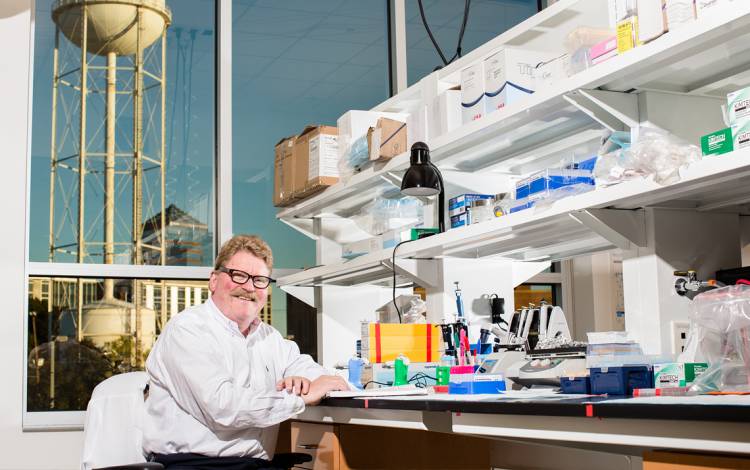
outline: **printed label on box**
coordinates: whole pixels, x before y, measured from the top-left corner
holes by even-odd
[[[338,160],[338,135],[320,134],[310,139],[309,144],[309,162],[308,181],[320,177],[339,177]]]

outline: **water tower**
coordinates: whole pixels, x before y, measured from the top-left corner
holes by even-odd
[[[49,261],[144,264],[144,258],[165,264],[165,245],[163,236],[145,243],[142,236],[144,222],[160,213],[164,218],[165,196],[165,155],[166,31],[171,21],[171,13],[163,0],[56,0],[52,7],[52,19],[56,26],[53,65],[49,241]],[[85,305],[82,283],[78,280],[78,339],[85,337],[84,324],[102,333],[96,325],[97,307]],[[141,320],[148,309],[139,306],[140,288],[136,280],[130,293],[136,320],[135,331],[115,331],[111,333],[140,337],[135,349],[151,346],[141,341]],[[114,295],[114,280],[104,281],[103,302],[122,307]],[[122,314],[131,315],[126,307]]]

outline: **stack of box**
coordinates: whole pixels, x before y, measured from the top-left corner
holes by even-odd
[[[413,362],[433,362],[440,358],[441,331],[436,324],[396,324],[362,323],[362,356],[374,364],[395,360],[400,355],[406,356]]]
[[[470,215],[472,203],[477,200],[484,199],[489,200],[494,198],[494,195],[480,194],[463,194],[449,199],[449,215],[451,223],[451,228],[455,228],[471,224],[471,217]]]
[[[556,58],[559,54],[512,48],[505,48],[493,54],[484,61],[484,99],[485,113],[488,114],[525,98],[534,92],[536,86],[534,73],[538,66]]]
[[[462,123],[467,123],[476,120],[481,119],[485,111],[484,99],[485,95],[484,82],[484,63],[480,61],[466,68],[461,71],[461,95]]]
[[[295,140],[293,152],[294,175],[293,193],[295,198],[302,199],[318,192],[338,182],[338,131],[336,127],[322,125],[320,126],[307,126]]]
[[[732,93],[728,94],[728,115],[732,136],[732,146],[734,150],[750,147],[750,86]]]
[[[274,187],[273,202],[275,206],[280,207],[286,206],[290,204],[294,201],[293,192],[294,168],[292,156],[294,144],[296,136],[283,138],[275,145],[274,178]]]

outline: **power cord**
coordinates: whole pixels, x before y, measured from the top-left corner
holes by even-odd
[[[402,245],[409,242],[413,241],[415,240],[405,240],[400,242],[394,247],[392,255],[392,301],[398,315],[399,323],[402,323],[402,315],[399,307],[396,301],[396,266],[395,262],[397,249]]]
[[[443,66],[448,65],[456,59],[461,57],[462,49],[462,43],[468,19],[470,8],[470,0],[465,0],[464,15],[463,13],[462,25],[460,30],[456,52],[450,60],[447,60],[444,54],[438,44],[428,24],[423,7],[422,0],[418,0],[418,5],[422,22],[429,37],[435,49],[443,62]],[[437,66],[435,70],[443,67],[441,66]]]

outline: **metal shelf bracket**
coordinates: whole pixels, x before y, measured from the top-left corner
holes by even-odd
[[[621,249],[626,250],[631,249],[635,246],[644,248],[647,244],[645,214],[644,210],[592,209],[575,211],[569,214],[572,218]]]

